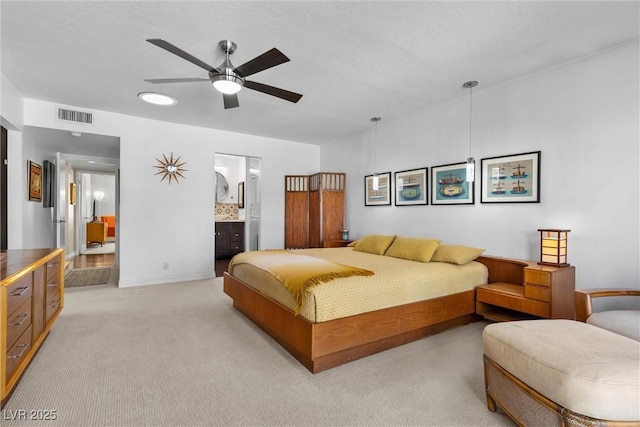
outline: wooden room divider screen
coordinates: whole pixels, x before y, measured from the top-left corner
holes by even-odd
[[[345,228],[346,189],[346,173],[320,172],[309,176],[301,175],[285,175],[285,247],[289,249],[312,247],[322,247],[332,240],[340,240],[341,230]]]

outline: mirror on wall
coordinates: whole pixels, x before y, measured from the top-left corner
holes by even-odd
[[[216,202],[221,202],[225,200],[229,193],[229,183],[224,175],[217,171],[216,172]]]

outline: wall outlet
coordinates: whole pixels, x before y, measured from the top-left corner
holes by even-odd
[[[162,269],[165,270],[169,270],[169,262],[166,261],[162,263]]]

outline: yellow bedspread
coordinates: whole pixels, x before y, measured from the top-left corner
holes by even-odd
[[[311,287],[334,279],[355,276],[370,276],[374,274],[372,271],[329,261],[320,258],[303,255],[299,253],[285,250],[272,250],[268,251],[251,251],[238,254],[232,260],[229,266],[229,271],[232,275],[235,266],[241,264],[250,264],[270,273],[286,287],[292,295],[295,301],[294,312],[298,313],[300,307],[304,304],[306,291]]]
[[[319,285],[310,287],[304,292],[305,303],[300,307],[299,315],[312,322],[322,322],[376,310],[473,290],[475,286],[487,283],[488,271],[484,265],[474,261],[464,265],[457,265],[439,262],[425,263],[355,251],[351,248],[298,249],[295,254],[319,258],[331,262],[340,263],[372,271],[374,276],[355,276],[335,279]],[[230,268],[230,274],[265,295],[293,311],[296,302],[290,292],[270,273],[251,264],[238,264]],[[270,251],[257,251],[263,254]]]

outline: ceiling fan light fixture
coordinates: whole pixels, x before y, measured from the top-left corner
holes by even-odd
[[[242,81],[240,78],[233,75],[225,74],[218,74],[212,76],[213,87],[220,92],[224,94],[236,94],[241,90],[242,86]]]
[[[169,96],[160,93],[150,92],[141,92],[136,96],[142,100],[151,104],[165,106],[169,106],[177,104],[177,100]]]

